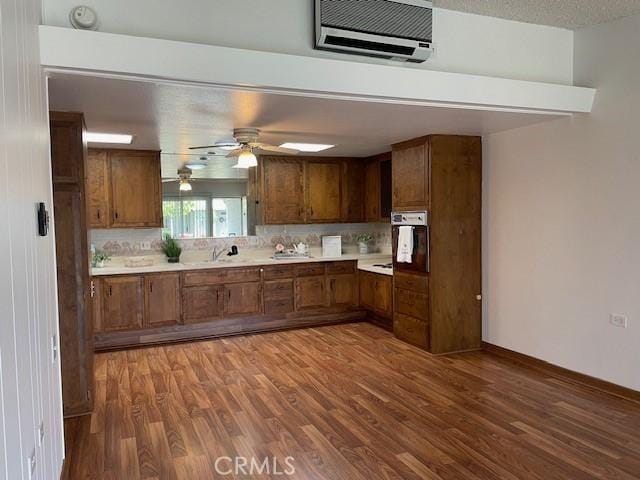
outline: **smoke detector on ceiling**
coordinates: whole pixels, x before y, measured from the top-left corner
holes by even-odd
[[[81,6],[77,6],[72,9],[69,14],[69,19],[72,26],[77,29],[86,30],[97,30],[98,20],[96,12],[91,8],[82,4]]]

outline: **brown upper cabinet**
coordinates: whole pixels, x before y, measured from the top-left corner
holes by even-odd
[[[260,163],[262,186],[262,197],[261,201],[264,224],[297,224],[305,222],[304,191],[304,164],[300,159],[284,157],[262,157]]]
[[[305,188],[307,212],[307,223],[337,223],[341,221],[342,217],[341,186],[342,168],[340,161],[326,160],[311,160],[306,162],[305,177]]]
[[[367,159],[366,164],[365,171],[363,176],[364,180],[364,217],[366,222],[386,222],[390,221],[391,207],[391,152],[387,152]]]
[[[160,152],[143,150],[99,149],[89,149],[87,184],[87,203],[90,228],[101,228],[162,227],[162,196],[160,162]]]
[[[429,151],[426,139],[422,138],[394,145],[392,153],[392,180],[393,186],[392,195],[393,211],[425,210],[429,208]]]
[[[109,179],[109,161],[107,151],[90,149],[88,153],[87,162],[87,207],[88,221],[91,228],[105,228],[109,227],[111,214],[110,210]]]
[[[261,156],[255,182],[258,202],[258,222],[264,224],[355,223],[365,221],[365,186],[363,182],[368,159],[331,157]]]
[[[363,179],[365,175],[366,164],[360,159],[347,159],[343,162],[342,179],[342,221],[352,223],[363,222],[365,219],[365,187],[363,183]]]

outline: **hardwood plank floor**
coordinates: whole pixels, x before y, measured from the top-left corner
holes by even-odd
[[[528,369],[486,352],[474,352],[436,358],[397,340],[387,332],[367,323],[360,323],[256,335],[100,354],[96,358],[96,387],[95,412],[79,425],[77,449],[71,457],[70,479],[159,479],[276,478],[357,480],[386,479],[640,479],[640,405]],[[235,474],[224,475],[232,467],[228,457],[254,458],[263,472],[249,475],[249,466]],[[291,463],[296,470],[291,476],[283,475]],[[261,464],[266,457],[270,469]]]

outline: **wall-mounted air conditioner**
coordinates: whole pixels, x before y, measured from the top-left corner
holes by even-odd
[[[347,53],[379,57],[396,60],[414,62],[423,62],[429,58],[432,52],[432,2],[421,0],[315,0],[315,14],[316,48]]]

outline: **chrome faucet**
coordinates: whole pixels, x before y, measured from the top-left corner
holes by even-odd
[[[218,250],[215,246],[212,252],[212,261],[217,261],[222,254],[225,253],[225,250],[223,249]]]

